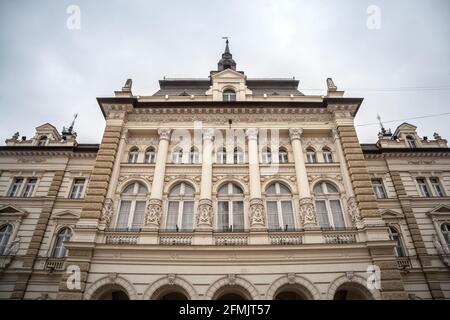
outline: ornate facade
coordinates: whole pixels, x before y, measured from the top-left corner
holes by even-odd
[[[77,144],[73,126],[60,132],[50,124],[39,126],[31,140],[15,134],[0,150],[0,298],[12,299],[450,299],[450,151],[446,141],[437,134],[431,139],[419,136],[414,126],[402,123],[393,134],[382,128],[376,144],[359,144],[353,120],[364,99],[346,97],[329,78],[326,96],[305,95],[298,90],[298,81],[294,79],[253,79],[238,71],[227,44],[217,69],[204,79],[160,79],[160,90],[151,96],[133,96],[131,79],[112,97],[97,98],[106,126],[100,145]]]

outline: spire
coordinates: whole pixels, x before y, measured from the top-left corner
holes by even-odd
[[[223,37],[221,38],[226,40],[226,44],[224,54],[223,52],[222,57],[218,63],[218,71],[222,71],[226,69],[229,69],[236,70],[236,62],[232,59],[232,55],[230,52],[229,45],[229,41],[228,37]]]

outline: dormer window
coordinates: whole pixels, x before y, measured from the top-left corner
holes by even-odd
[[[47,136],[41,136],[38,141],[38,146],[45,146],[47,144],[47,140],[48,140]]]
[[[414,138],[415,137],[413,137],[409,135],[407,137],[406,135],[406,140],[409,147],[412,148],[417,148],[416,142]]]
[[[231,102],[232,101],[236,101],[236,94],[234,90],[230,89],[225,89],[227,90],[223,91],[223,101]]]

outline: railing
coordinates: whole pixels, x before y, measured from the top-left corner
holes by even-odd
[[[298,245],[303,243],[303,236],[302,234],[294,233],[287,233],[285,234],[279,234],[269,235],[270,239],[270,244],[275,245]]]
[[[139,239],[139,235],[137,234],[116,233],[114,234],[108,234],[107,233],[105,242],[108,244],[121,245],[133,245],[137,244]]]
[[[186,235],[167,235],[163,236],[159,236],[159,244],[162,245],[186,246],[188,246],[192,244],[192,236]]]
[[[412,267],[411,262],[409,258],[410,257],[404,256],[406,257],[398,257],[396,258],[397,262],[397,265],[398,269],[404,270],[405,269],[410,269]]]
[[[325,230],[324,229],[323,234],[325,241],[325,243],[330,244],[342,244],[355,243],[357,239],[356,238],[356,231],[351,231],[341,230],[343,231],[335,230]]]
[[[59,270],[64,270],[64,266],[65,258],[50,258],[46,261],[45,268],[45,269],[53,271],[54,270],[61,271]]]
[[[248,245],[248,235],[240,234],[242,235],[234,234],[228,234],[220,233],[214,235],[214,241],[215,245],[224,246],[241,246]]]

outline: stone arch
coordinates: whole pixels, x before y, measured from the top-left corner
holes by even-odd
[[[115,274],[111,274],[99,279],[90,285],[86,290],[84,294],[84,300],[93,300],[98,299],[99,296],[104,293],[107,288],[114,287],[119,287],[123,289],[127,294],[130,300],[137,300],[137,295],[136,290],[130,282],[124,278]]]
[[[314,194],[313,189],[316,184],[320,182],[328,182],[335,186],[338,190],[340,195],[345,195],[345,189],[342,183],[339,181],[337,179],[326,176],[321,176],[314,178],[310,183],[310,190],[312,194]]]
[[[281,177],[275,177],[277,176],[270,178],[263,182],[263,183],[261,186],[262,193],[265,194],[265,191],[268,186],[274,183],[279,182],[282,184],[286,185],[289,189],[292,195],[296,193],[297,193],[297,188],[295,184],[291,181],[285,178]]]
[[[287,285],[298,286],[303,287],[303,292],[307,295],[309,299],[314,300],[320,300],[321,296],[320,292],[312,282],[305,278],[297,275],[288,275],[279,278],[272,283],[268,289],[266,293],[265,299],[273,300],[277,291]]]
[[[243,190],[245,196],[246,195],[250,192],[249,191],[248,183],[242,183],[244,182],[234,177],[222,177],[224,178],[220,179],[214,183],[212,188],[214,196],[215,195],[217,195],[218,190],[225,184],[231,182],[231,183],[235,183],[237,185]]]
[[[187,298],[191,300],[197,299],[197,293],[195,289],[189,282],[184,279],[174,275],[170,275],[159,279],[149,286],[146,290],[143,296],[143,300],[150,300],[158,290],[164,287],[169,286],[177,286],[183,290],[187,294]]]
[[[221,278],[216,281],[209,287],[205,293],[204,298],[207,300],[212,300],[213,298],[219,290],[225,287],[231,287],[235,286],[240,287],[249,293],[253,301],[254,300],[259,300],[260,296],[259,292],[253,284],[248,281],[244,279],[239,277],[235,277],[234,275],[231,275]]]
[[[179,177],[181,178],[176,178],[166,183],[164,187],[164,194],[167,195],[168,195],[170,190],[175,186],[178,184],[183,182],[190,185],[194,188],[196,194],[200,192],[200,189],[197,182],[192,178],[190,177]]]
[[[143,178],[139,177],[130,177],[118,183],[117,188],[116,187],[117,194],[121,194],[125,187],[134,182],[138,182],[143,184],[147,189],[147,193],[150,193],[151,187],[151,183],[147,180]]]
[[[371,295],[371,299],[380,300],[382,299],[380,291],[376,289],[367,289],[367,280],[361,276],[355,275],[350,277],[346,275],[342,275],[331,282],[329,287],[327,291],[326,298],[328,300],[333,300],[336,293],[341,286],[347,284],[366,292]]]

